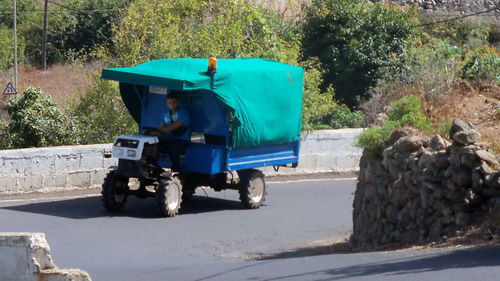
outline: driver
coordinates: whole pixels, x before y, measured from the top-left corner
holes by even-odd
[[[188,111],[180,107],[179,108],[178,91],[171,91],[166,98],[167,109],[164,110],[161,115],[161,125],[155,135],[160,138],[160,153],[167,153],[172,163],[172,171],[180,171],[180,155],[185,153],[186,148],[190,141],[190,132],[189,128],[190,124],[190,117]]]

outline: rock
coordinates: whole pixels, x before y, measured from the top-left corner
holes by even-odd
[[[487,187],[489,188],[484,188],[481,193],[486,196],[491,197],[499,196],[500,194],[500,189],[491,187]]]
[[[428,238],[430,240],[435,240],[439,238],[440,238],[443,223],[441,219],[436,219],[430,228]]]
[[[480,164],[472,169],[473,172],[479,172],[484,175],[487,176],[485,175],[491,174],[495,172],[496,171],[485,162],[484,161],[480,161]]]
[[[455,190],[450,191],[446,192],[445,197],[450,200],[455,202],[459,202],[462,201],[464,196],[463,193]]]
[[[457,169],[456,169],[452,175],[452,179],[457,185],[462,186],[468,186],[472,184],[472,176],[469,170],[461,167]]]
[[[493,197],[488,201],[488,205],[495,211],[500,211],[500,196],[495,196],[497,197]]]
[[[465,154],[460,156],[460,163],[461,165],[470,169],[478,165],[478,160],[476,156],[471,154]]]
[[[475,191],[472,189],[468,189],[465,194],[464,199],[464,201],[466,208],[471,208],[478,205],[482,201],[482,197]]]
[[[453,154],[449,156],[448,159],[447,159],[450,164],[455,166],[457,167],[461,165],[461,156],[457,154]]]
[[[437,134],[434,136],[433,136],[429,143],[429,147],[435,151],[445,150],[450,144],[449,142],[444,139],[444,138]]]
[[[497,173],[492,173],[485,176],[485,180],[484,183],[489,187],[495,188],[499,188],[500,190],[500,172],[495,172]]]
[[[389,142],[391,145],[401,138],[409,135],[409,133],[407,130],[398,128],[400,129],[395,129],[391,134],[389,141]]]
[[[402,152],[413,151],[417,151],[418,149],[426,144],[426,140],[424,138],[415,136],[413,135],[409,135],[411,136],[407,136],[403,137],[396,141],[394,145],[394,147],[398,150]]]
[[[447,187],[449,190],[453,190],[452,191],[457,189],[457,185],[455,183],[452,179],[447,179],[445,182],[446,189]]]
[[[461,131],[456,133],[451,136],[452,140],[460,144],[465,145],[473,144],[481,138],[481,134],[477,131],[472,129],[467,130]]]
[[[452,121],[452,126],[450,130],[450,136],[453,136],[455,133],[463,131],[472,129],[472,127],[467,123],[460,119],[457,118]]]
[[[482,150],[478,150],[475,152],[475,156],[476,156],[480,159],[486,162],[487,164],[495,169],[498,169],[500,166],[498,161],[498,157],[494,154],[488,151]]]
[[[462,145],[455,143],[452,144],[452,145],[447,148],[447,152],[451,155],[458,155],[460,156],[466,154],[470,154],[474,155],[475,153],[479,148],[478,146],[474,145]]]
[[[451,205],[454,212],[457,213],[464,210],[465,208],[465,204],[461,202],[456,202],[458,203],[454,203]]]
[[[455,217],[451,215],[447,215],[449,216],[446,216],[442,218],[442,222],[446,225],[450,225],[455,223]]]
[[[462,226],[466,225],[470,223],[472,218],[471,219],[471,215],[468,213],[462,212],[458,212],[455,219],[455,224],[461,226]]]
[[[453,209],[452,211],[451,207],[447,206],[446,207],[441,210],[443,211],[441,211],[443,216],[449,216],[453,214]]]
[[[427,167],[434,163],[436,159],[435,157],[435,153],[428,151],[424,151],[421,156],[418,162],[418,166],[421,168]]]
[[[474,190],[481,190],[482,187],[484,182],[483,183],[483,178],[481,174],[477,172],[474,172],[472,175],[472,186]]]
[[[436,200],[441,200],[443,197],[443,193],[441,189],[437,189],[437,191],[436,189],[433,195]]]
[[[437,168],[441,169],[445,169],[449,167],[450,163],[448,160],[448,155],[447,157],[446,153],[442,154],[440,153],[436,158],[435,163]]]

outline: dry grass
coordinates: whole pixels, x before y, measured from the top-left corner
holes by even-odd
[[[378,113],[385,112],[392,101],[400,99],[405,96],[412,95],[419,97],[422,100],[423,108],[427,116],[440,120],[451,120],[454,118],[460,118],[475,125],[482,135],[482,141],[489,143],[495,152],[500,153],[500,117],[498,111],[500,107],[500,86],[491,82],[482,81],[473,85],[463,82],[455,82],[445,87],[437,94],[427,93],[420,89],[411,85],[394,83],[383,87],[380,93],[375,92],[371,99],[361,104],[361,108],[366,115],[367,113],[367,119],[373,123],[376,118]]]
[[[500,152],[500,119],[498,115],[498,108],[500,108],[500,86],[489,83],[481,83],[474,86],[465,83],[461,83],[454,86],[450,92],[445,96],[441,102],[424,102],[424,108],[429,116],[440,119],[447,119],[460,118],[473,124],[481,132],[483,141],[489,143],[496,152]]]
[[[64,106],[69,99],[73,98],[78,91],[86,91],[90,86],[89,76],[100,72],[102,68],[102,64],[98,61],[84,64],[74,64],[68,65],[58,64],[50,66],[47,70],[42,70],[35,68],[29,68],[21,66],[18,76],[18,85],[17,92],[21,93],[27,88],[31,86],[41,87],[43,91],[51,96],[60,106]],[[0,73],[0,87],[2,87],[2,92],[8,82],[13,81],[13,71],[9,70]],[[7,97],[3,97],[1,104],[6,104]]]

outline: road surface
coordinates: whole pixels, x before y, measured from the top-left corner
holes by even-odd
[[[99,197],[45,199],[41,200],[0,201],[0,231],[44,232],[51,248],[53,258],[58,267],[78,268],[88,271],[94,280],[326,280],[500,280],[500,248],[495,246],[488,247],[346,254],[333,254],[300,258],[305,248],[345,239],[352,229],[352,204],[355,179],[328,179],[269,183],[269,191],[265,205],[257,210],[241,209],[236,191],[217,192],[198,190],[192,202],[183,206],[179,215],[173,218],[159,218],[154,200],[130,198],[124,210],[117,214],[111,214],[103,210]],[[281,257],[276,259],[258,260],[263,256],[275,255]]]

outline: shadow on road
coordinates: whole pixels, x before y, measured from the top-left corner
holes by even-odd
[[[292,275],[288,275],[272,278],[266,280],[281,280],[293,278],[297,278],[307,280],[338,280],[346,278],[354,279],[357,277],[364,277],[374,275],[379,275],[394,276],[438,271],[452,269],[483,267],[494,267],[500,265],[500,245],[490,245],[458,250],[441,254],[432,254],[411,258],[396,259],[382,262],[361,264],[353,266],[342,267],[325,270],[308,272]],[[326,275],[330,277],[320,279]]]
[[[123,210],[119,212],[109,212],[104,209],[101,202],[101,197],[90,197],[67,200],[37,203],[22,205],[3,207],[1,209],[54,216],[76,219],[87,219],[101,217],[129,217],[155,219],[160,218],[159,211],[154,198],[139,199],[134,197],[127,198],[127,202]],[[184,202],[179,213],[180,216],[185,215],[212,212],[227,210],[242,210],[241,204],[237,201],[215,198],[198,196],[194,195],[191,201]]]

